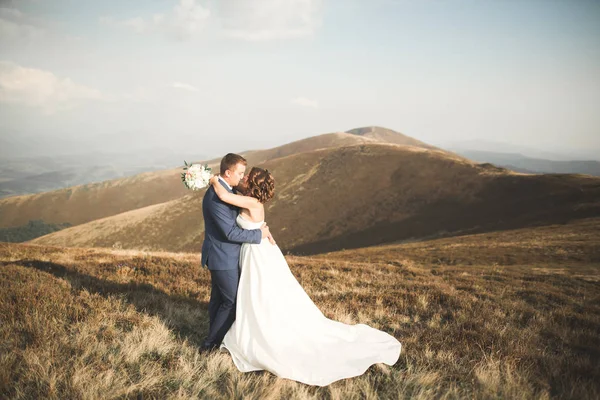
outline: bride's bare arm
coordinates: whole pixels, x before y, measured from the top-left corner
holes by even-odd
[[[262,204],[257,199],[253,197],[240,195],[231,193],[226,190],[218,181],[218,176],[216,175],[210,179],[210,184],[212,184],[217,195],[222,201],[236,206],[242,208],[250,209],[255,208]]]
[[[211,178],[209,182],[214,188],[215,192],[220,199],[224,202],[243,208],[249,209],[256,208],[263,205],[257,199],[253,197],[234,194],[227,191],[218,181],[218,176],[216,175]],[[268,239],[272,245],[277,244],[271,233],[268,237]]]

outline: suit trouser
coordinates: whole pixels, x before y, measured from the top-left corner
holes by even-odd
[[[210,322],[208,335],[204,341],[204,346],[220,345],[225,335],[235,320],[236,304],[236,300],[239,281],[239,268],[224,270],[210,270],[211,274],[211,295],[208,307]]]

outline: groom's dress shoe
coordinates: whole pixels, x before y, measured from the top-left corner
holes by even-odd
[[[214,351],[218,350],[219,346],[215,345],[205,346],[207,345],[202,345],[200,348],[200,353],[204,354],[206,353],[210,353]]]

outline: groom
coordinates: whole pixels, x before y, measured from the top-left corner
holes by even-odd
[[[221,201],[211,185],[204,195],[202,207],[205,227],[205,236],[202,248],[201,264],[207,266],[211,274],[211,294],[208,308],[210,325],[208,334],[201,347],[201,351],[209,351],[217,349],[225,335],[235,320],[236,300],[239,278],[239,260],[241,243],[252,243],[259,244],[262,238],[267,238],[274,243],[266,223],[259,229],[248,230],[237,227],[236,220],[240,208]],[[234,193],[233,187],[238,186],[243,179],[247,163],[243,157],[237,154],[229,153],[221,160],[219,182],[230,192]]]

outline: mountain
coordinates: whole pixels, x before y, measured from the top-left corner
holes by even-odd
[[[397,144],[437,150],[447,152],[446,150],[440,149],[395,131],[385,128],[374,126],[353,129],[345,132],[337,132],[319,135],[296,141],[273,148],[264,150],[252,150],[240,152],[248,161],[249,165],[257,164],[263,162],[273,159],[323,148],[333,148],[357,144],[378,143]],[[210,160],[209,162],[218,163],[220,158]]]
[[[30,220],[43,220],[48,223],[60,224],[65,223],[76,225],[128,211],[180,198],[188,193],[180,180],[183,164],[180,167],[143,173],[128,177],[71,187],[38,194],[11,197],[0,199],[0,227],[14,227],[26,225]],[[248,161],[249,167],[273,159],[323,148],[335,148],[348,145],[380,142],[380,140],[366,136],[341,132],[320,135],[304,139],[266,150],[253,150],[241,152]],[[200,162],[209,164],[213,169],[218,170],[220,158]],[[393,131],[385,130],[386,138],[395,141]],[[418,141],[396,133],[401,140],[411,140],[417,145]]]
[[[383,127],[373,126],[365,127],[353,129],[346,132],[347,133],[365,138],[372,139],[379,142],[413,146],[418,147],[441,150],[441,149],[408,136]]]
[[[528,146],[520,145],[497,141],[481,139],[471,139],[467,140],[461,140],[437,142],[436,145],[440,147],[451,151],[460,153],[464,151],[477,151],[507,153],[519,154],[528,157],[557,161],[586,160],[599,160],[600,149],[586,148],[588,149],[567,149],[563,148],[558,150],[550,151]]]
[[[295,254],[313,254],[407,240],[417,240],[559,223],[600,214],[600,178],[573,174],[527,175],[485,164],[479,164],[446,152],[418,147],[370,142],[343,147],[319,149],[277,158],[259,164],[273,172],[276,180],[276,196],[266,207],[266,217],[280,248]],[[202,218],[201,205],[203,190],[177,199],[69,228],[34,239],[30,243],[62,246],[135,248],[140,249],[199,252],[202,242]]]
[[[521,154],[471,150],[457,150],[457,153],[462,155],[470,159],[482,162],[488,162],[493,164],[520,172],[531,173],[572,173],[587,174],[596,176],[600,176],[600,162],[592,160],[580,160],[560,161],[527,157]]]

